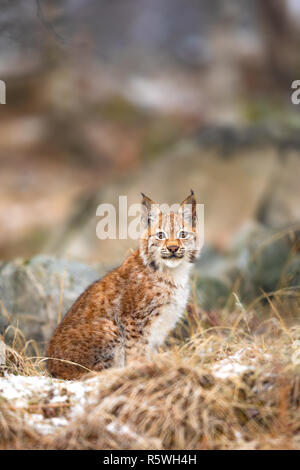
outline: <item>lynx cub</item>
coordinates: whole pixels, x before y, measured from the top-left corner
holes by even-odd
[[[53,376],[66,379],[77,379],[88,370],[100,371],[111,366],[122,366],[139,356],[147,356],[161,344],[183,313],[189,293],[188,285],[190,269],[200,250],[200,242],[196,227],[196,202],[192,190],[190,195],[185,199],[176,212],[163,213],[160,207],[143,194],[142,206],[143,210],[142,220],[145,230],[140,241],[140,248],[132,253],[120,267],[109,273],[102,279],[90,285],[76,301],[55,331],[49,343],[47,368]]]

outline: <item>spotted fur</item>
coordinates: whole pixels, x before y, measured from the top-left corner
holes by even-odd
[[[89,370],[99,371],[112,366],[121,367],[132,360],[142,356],[149,356],[165,339],[184,311],[189,293],[189,276],[191,267],[199,252],[199,238],[196,231],[195,216],[196,201],[192,192],[176,212],[165,213],[147,197],[143,195],[143,221],[145,230],[140,241],[140,249],[133,252],[120,267],[109,273],[105,277],[89,286],[76,301],[55,331],[49,343],[47,367],[52,376],[68,379],[78,378]],[[192,207],[190,214],[190,224],[186,222],[185,205]],[[186,238],[180,238],[183,231],[189,234]],[[157,233],[164,232],[164,238],[160,239]]]

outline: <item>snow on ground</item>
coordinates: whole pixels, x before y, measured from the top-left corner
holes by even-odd
[[[70,420],[80,415],[85,405],[95,402],[95,392],[101,379],[100,375],[80,381],[66,381],[44,376],[26,376],[6,374],[0,380],[0,399],[5,400],[13,407],[20,410],[25,421],[37,431],[44,434],[53,433],[59,428],[68,425]],[[214,376],[221,380],[238,377],[254,369],[258,361],[257,353],[249,348],[243,348],[210,365],[210,369]],[[111,423],[108,427],[108,431],[113,432],[118,430],[118,434],[128,434],[128,427],[114,427],[118,424]],[[259,362],[268,360],[268,354],[263,354]],[[103,406],[106,399],[110,400],[109,396],[104,399]]]
[[[237,376],[241,375],[247,371],[252,370],[253,366],[249,362],[245,364],[244,354],[245,356],[245,349],[242,349],[231,355],[219,361],[212,366],[212,370],[214,374],[217,378],[224,379],[229,378],[233,376]]]
[[[259,356],[256,351],[249,347],[247,347],[239,350],[225,358],[219,361],[212,365],[212,371],[217,378],[224,379],[236,377],[244,374],[245,372],[254,370],[258,363],[262,361],[265,362],[271,358],[270,354],[266,353]]]
[[[224,359],[217,364],[212,368],[214,372],[214,375],[218,378],[224,379],[229,378],[233,376],[237,376],[242,374],[245,372],[253,369],[251,366],[240,364],[229,359]]]
[[[85,405],[93,402],[93,391],[99,378],[90,378],[84,381],[65,381],[43,376],[23,376],[19,375],[5,374],[4,377],[0,377],[0,398],[6,400],[14,407],[22,410],[26,422],[31,425],[38,431],[45,434],[53,432],[58,427],[64,426],[68,424],[69,420],[79,415]]]

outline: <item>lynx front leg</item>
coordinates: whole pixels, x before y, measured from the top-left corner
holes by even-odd
[[[115,368],[116,367],[124,367],[125,365],[125,349],[123,344],[121,343],[116,347],[113,364]]]
[[[143,331],[136,325],[131,324],[130,328],[126,329],[125,354],[125,359],[126,365],[133,361],[143,358],[149,358],[149,339],[145,336]]]
[[[126,349],[125,353],[126,355],[126,365],[134,361],[139,360],[143,358],[149,358],[149,349],[148,342],[140,341],[138,343],[133,345],[129,343],[126,345]]]

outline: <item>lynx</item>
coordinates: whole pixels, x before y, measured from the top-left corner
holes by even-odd
[[[163,212],[160,206],[142,193],[142,219],[143,231],[140,241],[140,247],[127,258],[122,265],[88,287],[76,301],[57,328],[49,342],[47,367],[52,376],[65,379],[77,379],[89,370],[100,371],[109,367],[121,367],[140,357],[149,357],[164,341],[184,312],[189,293],[189,276],[192,265],[200,253],[200,242],[196,227],[196,201],[192,190],[190,195],[182,202],[177,211]]]

